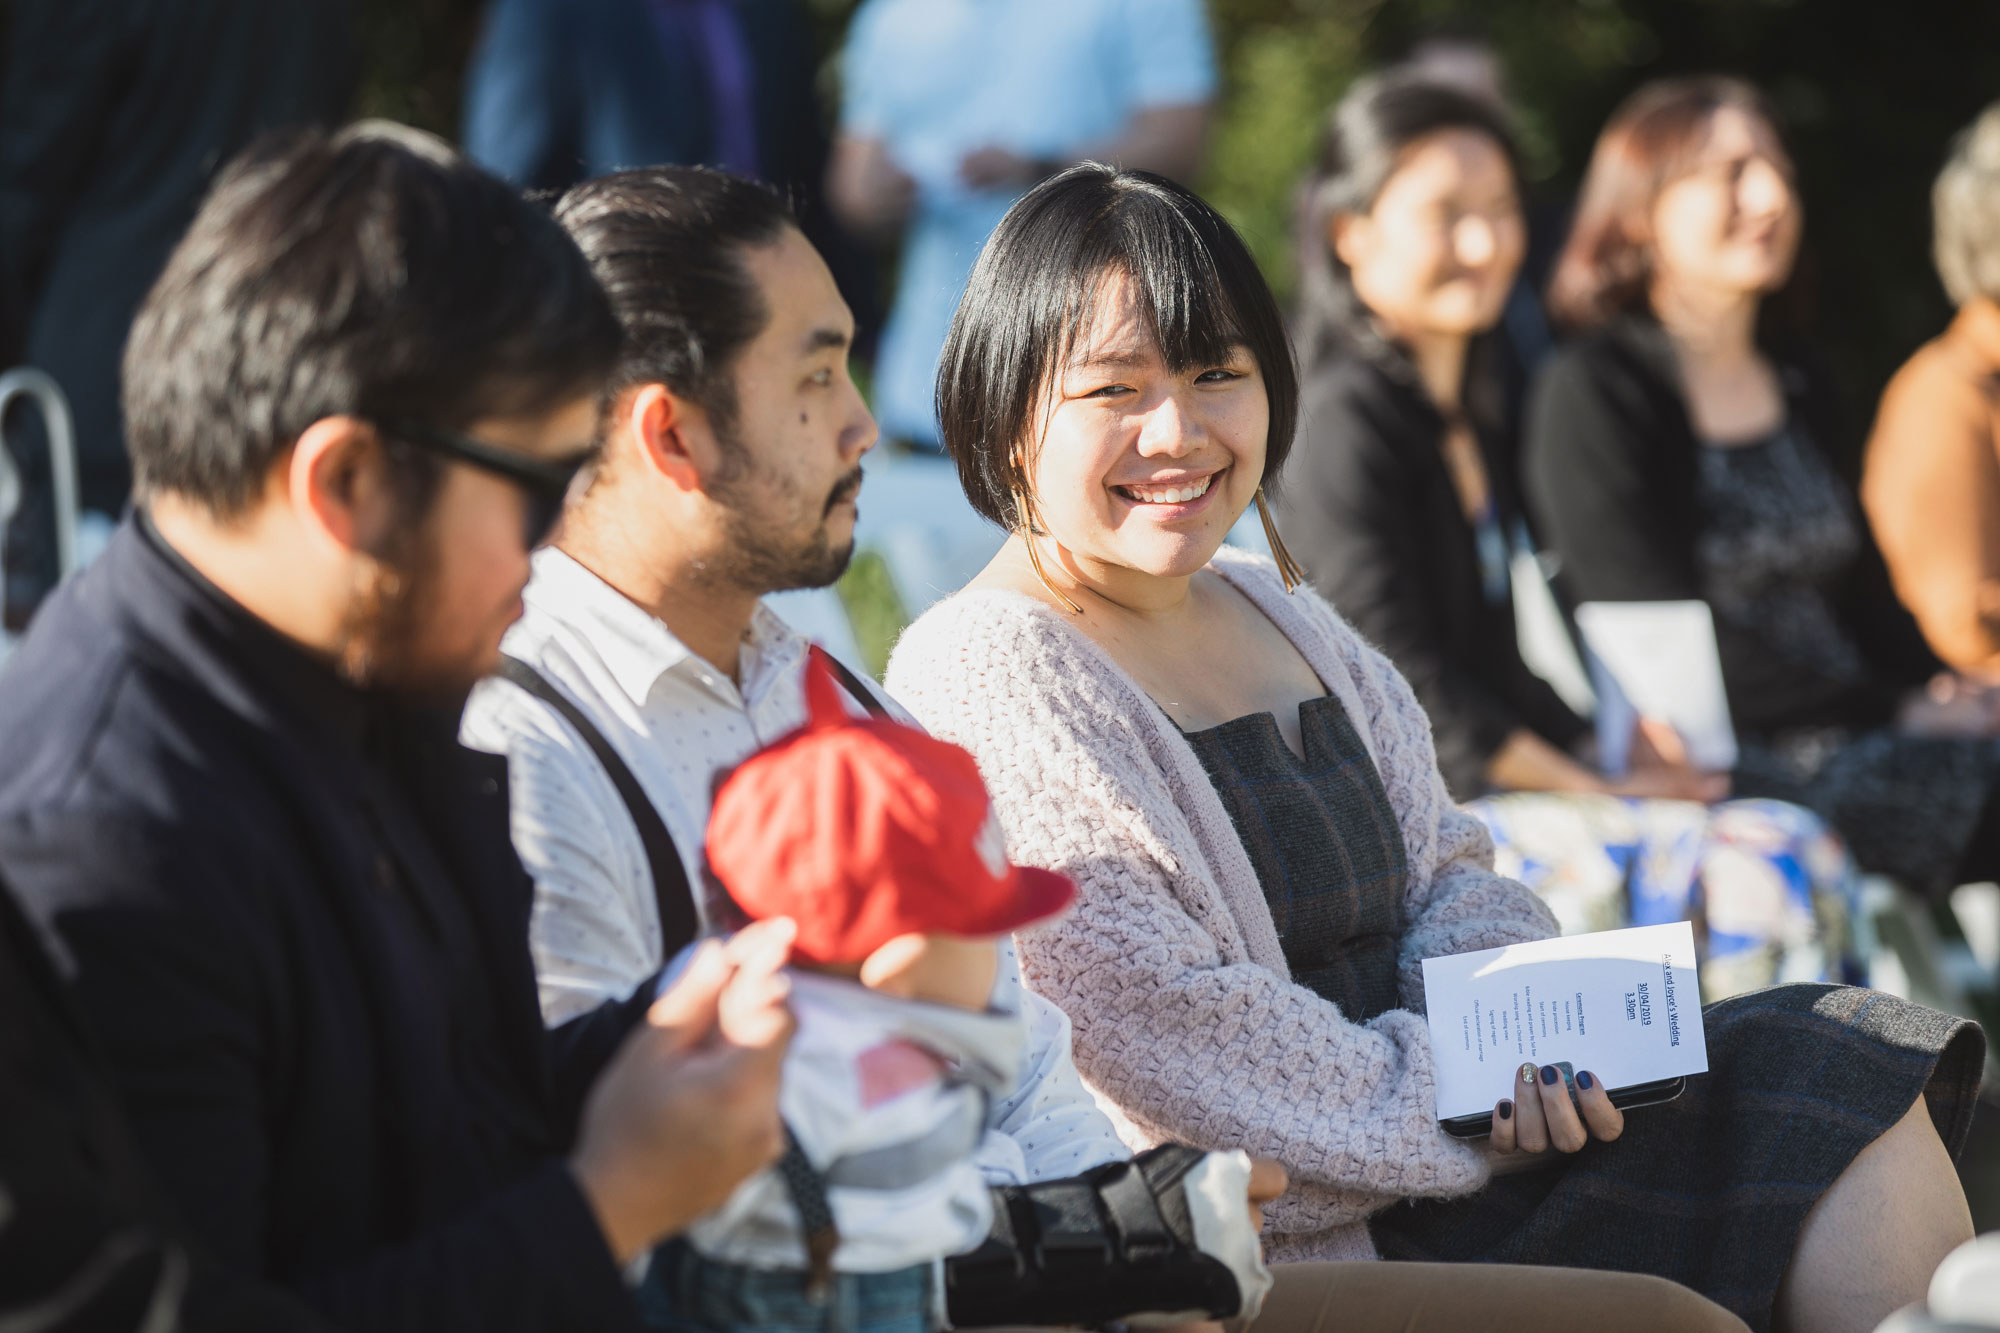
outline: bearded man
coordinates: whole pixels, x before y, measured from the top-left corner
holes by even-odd
[[[777,1156],[776,1074],[789,1028],[779,977],[789,927],[707,950],[659,1001],[649,974],[548,1032],[539,1021],[526,942],[531,886],[508,847],[506,766],[456,743],[458,711],[519,611],[530,558],[593,449],[598,396],[621,332],[581,253],[547,215],[431,138],[392,126],[266,141],[225,172],[138,315],[124,363],[124,405],[140,500],[103,559],[46,604],[0,683],[0,873],[53,955],[99,1048],[140,1150],[194,1241],[232,1271],[288,1289],[343,1325],[377,1331],[623,1329],[637,1326],[623,1267]]]

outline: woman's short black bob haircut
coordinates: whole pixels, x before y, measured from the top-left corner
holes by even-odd
[[[1028,444],[1046,392],[1087,332],[1104,279],[1120,274],[1130,282],[1167,366],[1176,373],[1224,364],[1238,344],[1248,349],[1260,369],[1270,407],[1265,479],[1275,478],[1291,446],[1297,419],[1297,372],[1278,305],[1240,237],[1223,217],[1191,191],[1157,175],[1085,162],[1053,176],[1023,196],[1002,219],[975,264],[941,355],[936,399],[943,440],[974,509],[1013,532],[1024,526],[1017,497],[1027,489]]]

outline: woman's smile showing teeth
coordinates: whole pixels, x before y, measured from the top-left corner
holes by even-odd
[[[1128,484],[1115,487],[1125,498],[1144,504],[1176,504],[1187,503],[1200,498],[1207,492],[1215,478],[1215,473],[1196,480],[1169,485],[1150,485]]]

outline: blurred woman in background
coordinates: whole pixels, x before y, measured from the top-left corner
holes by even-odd
[[[1894,594],[1851,487],[1835,467],[1843,422],[1829,385],[1798,344],[1776,331],[1767,299],[1791,277],[1803,220],[1790,158],[1758,93],[1733,79],[1697,78],[1651,83],[1628,99],[1599,136],[1572,233],[1550,284],[1551,315],[1578,336],[1545,363],[1528,409],[1524,463],[1529,504],[1559,558],[1566,591],[1578,602],[1704,600],[1713,614],[1723,679],[1742,754],[1733,778],[1738,793],[1791,799],[1819,811],[1847,840],[1861,866],[1935,892],[2000,873],[2000,814],[1991,801],[2000,762],[1993,695],[1943,668]]]
[[[1992,682],[2000,681],[2000,104],[1993,105],[1959,136],[1933,190],[1934,252],[1938,272],[1958,311],[1948,331],[1919,350],[1888,385],[1868,448],[1862,496],[1899,596],[1915,615],[1932,649],[1952,667]]]
[[[1526,665],[1518,648],[1511,566],[1539,579],[1519,496],[1513,413],[1501,383],[1493,337],[1524,251],[1517,153],[1502,110],[1487,99],[1407,73],[1361,82],[1335,109],[1307,196],[1299,259],[1303,280],[1298,332],[1303,363],[1301,439],[1281,496],[1282,528],[1313,584],[1399,667],[1430,716],[1442,774],[1496,836],[1498,868],[1538,889],[1570,931],[1697,916],[1706,920],[1703,992],[1710,999],[1783,980],[1851,979],[1844,948],[1855,877],[1843,849],[1811,812],[1774,801],[1707,806],[1727,794],[1727,778],[1689,768],[1670,733],[1648,724],[1634,736],[1632,771],[1613,779],[1594,767],[1592,726]]]

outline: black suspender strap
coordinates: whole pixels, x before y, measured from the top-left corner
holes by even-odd
[[[686,870],[667,827],[625,762],[583,710],[535,668],[521,659],[503,654],[497,674],[554,709],[592,751],[612,781],[637,829],[651,872],[662,934],[663,960],[669,960],[699,935],[699,922]],[[802,1238],[808,1258],[808,1297],[823,1303],[830,1293],[832,1255],[839,1242],[824,1179],[805,1154],[791,1130],[785,1126],[786,1152],[776,1167],[801,1219]],[[843,686],[873,717],[887,717],[887,708],[854,673],[829,654],[815,647]]]
[[[588,715],[535,667],[512,655],[503,655],[496,674],[552,707],[589,747],[613,783],[638,832],[651,873],[662,935],[662,960],[669,960],[700,934],[694,894],[676,845],[654,806],[627,765]],[[889,717],[887,708],[861,678],[831,654],[815,645],[809,650],[821,658],[852,697],[874,718]]]
[[[880,719],[890,717],[886,706],[861,678],[837,658],[815,644],[809,651],[822,660],[842,686],[865,710],[872,717]]]
[[[807,1157],[790,1126],[785,1125],[786,1151],[776,1168],[800,1217],[802,1237],[808,1263],[807,1299],[821,1305],[831,1297],[832,1257],[841,1240],[827,1195],[828,1181]],[[881,700],[839,659],[815,644],[809,651],[824,662],[844,689],[874,718],[888,718],[889,712]]]
[[[636,828],[650,869],[661,931],[663,961],[670,960],[699,935],[699,919],[692,887],[676,845],[656,809],[624,761],[583,710],[536,669],[521,659],[503,654],[497,674],[553,708],[589,747],[611,780]]]
[[[840,1240],[827,1191],[827,1182],[805,1153],[789,1124],[784,1124],[786,1150],[775,1167],[800,1218],[801,1238],[807,1257],[806,1297],[814,1304],[824,1304],[832,1293],[832,1258]]]

